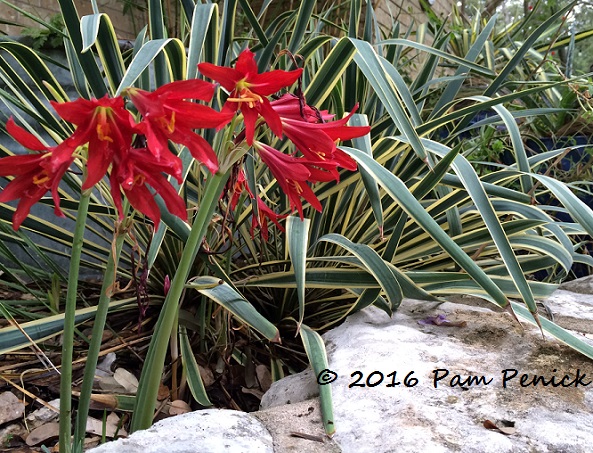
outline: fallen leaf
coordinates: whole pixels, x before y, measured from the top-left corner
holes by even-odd
[[[36,445],[59,436],[59,423],[55,422],[51,422],[40,426],[30,432],[25,441],[27,445],[31,446]]]
[[[214,376],[211,370],[202,366],[198,364],[199,371],[204,385],[204,387],[209,387],[214,384],[215,380]]]
[[[25,406],[13,393],[9,392],[5,392],[0,395],[0,425],[5,423],[19,418],[23,415],[25,410]]]
[[[272,379],[270,371],[265,365],[261,364],[257,365],[255,369],[257,378],[262,391],[265,392],[270,388],[272,383]]]
[[[126,389],[126,393],[134,394],[137,392],[139,383],[137,378],[133,374],[126,370],[122,368],[117,368],[115,371],[113,376],[116,381]]]
[[[417,320],[418,324],[425,325],[432,325],[448,327],[465,327],[468,323],[465,321],[451,321],[447,319],[445,315],[440,314],[436,316],[430,316],[421,320]]]
[[[514,422],[509,421],[505,420],[500,421],[496,424],[488,419],[483,422],[483,426],[488,429],[496,430],[506,435],[511,435],[516,433],[516,429],[514,426]]]
[[[112,376],[103,376],[99,377],[96,377],[96,382],[101,390],[108,393],[119,394],[127,393],[126,388],[122,385]]]
[[[497,431],[498,427],[496,425],[496,424],[489,420],[485,420],[483,423],[483,426],[487,429],[496,429]]]
[[[119,419],[115,424],[111,423],[107,420],[105,422],[102,420],[96,419],[92,417],[87,418],[86,432],[91,434],[95,434],[101,436],[103,432],[103,429],[105,429],[105,435],[110,438],[114,438],[117,431],[118,437],[124,437],[128,434],[122,429],[118,430],[118,425]]]
[[[111,412],[106,418],[107,423],[114,425],[118,425],[120,421],[120,418],[115,412]]]
[[[157,399],[158,401],[162,401],[169,397],[170,395],[170,388],[162,383],[160,383],[159,390],[158,389]]]
[[[261,400],[263,397],[264,392],[258,389],[252,389],[244,387],[242,387],[242,393],[249,394],[250,394]]]
[[[175,400],[170,403],[169,414],[172,415],[178,415],[190,412],[191,408],[185,401],[181,400]]]

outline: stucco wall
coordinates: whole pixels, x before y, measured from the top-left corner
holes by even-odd
[[[146,22],[145,13],[139,10],[135,10],[135,15],[137,27],[134,26],[134,22],[129,14],[123,15],[123,9],[124,3],[119,0],[97,0],[100,12],[108,14],[111,19],[119,39],[133,39],[139,29],[143,27]],[[14,5],[30,13],[47,21],[53,16],[59,13],[60,10],[58,0],[10,0]],[[40,26],[20,12],[0,2],[0,18],[9,22],[14,22],[29,27],[40,27]],[[87,0],[74,0],[78,12],[80,16],[87,15],[92,13],[91,1]],[[22,27],[0,24],[0,33],[14,36],[21,34]],[[133,28],[139,28],[137,31]]]
[[[426,14],[421,9],[419,0],[414,0],[410,1],[404,0],[378,0],[374,2],[374,6],[378,20],[382,25],[391,26],[391,17],[397,18],[402,27],[403,32],[414,22],[415,24],[427,22]],[[434,0],[432,7],[436,14],[445,16],[451,12],[453,0]]]

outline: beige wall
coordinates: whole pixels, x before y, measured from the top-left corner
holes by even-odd
[[[389,9],[394,16],[399,14],[398,19],[404,28],[409,27],[413,20],[417,23],[426,22],[426,17],[420,8],[418,0],[374,0],[373,4],[380,23],[387,25],[391,23]],[[123,2],[116,0],[97,0],[100,11],[109,14],[119,39],[133,39],[139,30],[135,28],[129,14],[123,15]],[[45,20],[49,20],[53,16],[59,12],[59,5],[57,0],[11,0],[13,4]],[[29,27],[37,25],[21,13],[0,2],[0,19],[18,23]],[[447,15],[451,9],[452,0],[434,0],[433,9],[439,14]],[[74,0],[80,16],[92,13],[90,0]],[[18,35],[22,32],[20,27],[0,25],[0,33],[12,35]],[[145,13],[135,10],[136,28],[142,28],[147,21]],[[277,2],[286,0],[273,0]]]
[[[134,30],[134,26],[129,14],[123,15],[123,2],[115,0],[97,0],[100,12],[107,13],[110,17],[119,39],[133,39],[138,30]],[[32,14],[45,20],[49,20],[53,16],[59,12],[59,4],[57,0],[10,0],[14,5]],[[21,13],[0,2],[0,18],[6,21],[14,22],[29,27],[41,27]],[[87,0],[74,0],[79,16],[92,14],[91,1]],[[0,25],[0,33],[11,35],[20,35],[22,28],[16,26]],[[142,28],[146,22],[143,12],[136,11],[136,22],[138,27]]]
[[[419,0],[377,0],[374,4],[375,9],[378,20],[382,25],[389,26],[391,23],[391,16],[396,17],[402,27],[402,33],[414,22],[415,24],[427,22],[426,14],[422,11]],[[451,11],[453,0],[435,0],[432,6],[433,10],[439,15],[447,16]]]

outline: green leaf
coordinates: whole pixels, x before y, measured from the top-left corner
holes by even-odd
[[[304,319],[305,303],[305,275],[306,259],[308,244],[308,238],[310,223],[310,219],[305,218],[301,220],[299,217],[289,216],[286,220],[286,240],[290,258],[293,268],[296,281],[299,306],[299,316],[297,328],[297,333]]]
[[[120,95],[123,89],[132,86],[145,69],[165,50],[169,49],[172,54],[177,54],[184,65],[183,71],[185,68],[185,49],[182,42],[177,39],[159,39],[149,41],[143,45],[134,57],[119,86],[115,94]],[[166,67],[170,67],[170,58],[165,59]]]
[[[397,309],[401,302],[403,297],[402,290],[397,280],[386,262],[371,248],[365,244],[355,244],[341,235],[330,233],[320,238],[319,241],[331,242],[340,246],[347,250],[358,258],[368,272],[370,272],[385,292],[393,310]]]
[[[291,53],[296,54],[298,47],[299,49],[300,44],[305,37],[306,31],[314,9],[317,2],[314,0],[302,0],[299,7],[294,28],[292,29],[292,33],[290,41],[288,45],[288,49]]]
[[[83,43],[82,53],[87,52],[96,43],[102,64],[110,84],[113,90],[120,84],[125,69],[115,30],[114,29],[109,16],[105,14],[92,14],[94,15],[84,16],[81,20],[81,28]]]
[[[213,277],[207,276],[203,276],[195,279],[186,285],[187,288],[192,288],[214,301],[233,314],[239,320],[259,332],[272,342],[280,342],[279,330],[264,317],[240,294],[233,289],[230,285],[223,281]]]
[[[211,26],[217,27],[218,8],[217,4],[200,4],[195,7],[191,24],[190,42],[189,42],[187,70],[188,74],[188,79],[196,78],[198,74],[197,66],[202,60],[202,51],[206,41],[207,33]]]
[[[50,316],[21,324],[20,326],[34,342],[41,342],[61,333],[64,325],[64,313],[56,315]],[[0,329],[0,355],[5,354],[19,350],[32,344],[27,337],[15,326],[10,326]],[[75,319],[75,323],[79,324],[94,317],[97,307],[89,307],[76,310]],[[127,300],[115,301],[110,303],[110,310],[132,307],[135,303],[135,299],[125,299]],[[0,306],[4,306],[0,301]]]
[[[324,371],[329,370],[329,366],[323,340],[320,335],[304,324],[301,327],[300,333],[307,356],[312,367],[315,377],[318,378]],[[331,388],[330,384],[319,385],[320,401],[322,420],[327,435],[332,436],[335,432],[335,427],[333,411],[333,406]]]
[[[539,323],[535,322],[532,315],[522,306],[514,302],[510,302],[515,312],[519,317],[528,322],[541,327],[546,332],[565,344],[584,355],[592,359],[593,359],[593,346],[585,342],[570,332],[566,330],[542,316],[539,316]]]
[[[193,397],[199,404],[205,407],[209,407],[213,405],[210,401],[207,394],[200,374],[198,365],[194,356],[188,337],[186,328],[181,325],[179,335],[183,367],[187,377],[187,382]]]
[[[361,151],[351,148],[341,147],[341,149],[350,155],[372,175],[392,198],[400,204],[403,210],[423,228],[449,255],[460,266],[480,285],[486,290],[501,307],[506,308],[509,303],[505,295],[475,262],[462,250],[454,242],[409,191],[405,184],[396,176]]]

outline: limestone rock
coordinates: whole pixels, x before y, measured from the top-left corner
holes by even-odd
[[[157,423],[147,430],[135,432],[128,438],[106,443],[89,451],[89,453],[195,453],[240,452],[269,453],[273,452],[271,435],[258,419],[249,414],[237,411],[216,409],[207,409],[168,418]]]
[[[299,453],[303,452],[312,453],[340,453],[341,449],[334,441],[326,436],[323,427],[318,398],[298,403],[285,405],[253,413],[253,415],[264,423],[272,435],[274,443],[274,452],[279,453]]]
[[[587,452],[593,443],[593,362],[550,337],[543,340],[539,330],[526,324],[522,329],[508,314],[483,308],[446,302],[442,304],[405,300],[392,320],[377,308],[370,307],[348,318],[345,323],[324,335],[330,368],[339,376],[332,386],[336,432],[334,438],[345,453],[384,452],[511,452],[556,451]],[[310,396],[315,380],[310,371],[285,378],[273,384],[262,400],[262,409],[297,402]],[[506,435],[497,430],[488,430],[483,424],[488,420],[499,426],[513,426],[516,434]],[[439,314],[441,319],[465,323],[465,328],[430,324]],[[531,385],[537,376],[566,386]],[[552,302],[553,310],[562,310]]]
[[[563,283],[560,287],[561,290],[569,291],[575,293],[586,294],[593,295],[593,274],[592,276],[588,276],[577,279]]]
[[[0,394],[0,425],[13,420],[20,418],[23,414],[25,410],[25,406],[13,393],[9,392],[4,392]]]

